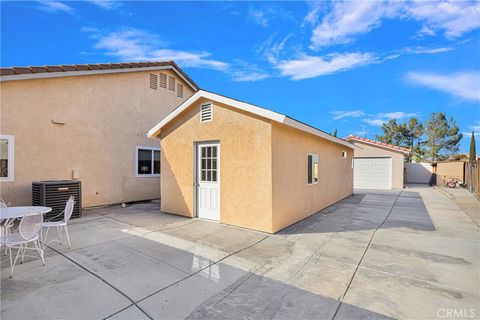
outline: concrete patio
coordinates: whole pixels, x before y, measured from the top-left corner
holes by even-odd
[[[86,210],[83,218],[71,221],[70,232],[72,247],[54,245],[46,251],[46,267],[37,259],[27,258],[24,264],[17,265],[13,279],[9,279],[8,258],[2,256],[1,295],[1,319],[169,319],[273,319],[445,318],[450,309],[480,318],[480,256],[479,227],[447,194],[428,187],[417,186],[400,191],[377,192],[357,190],[354,195],[275,235],[271,235],[200,220],[160,213],[158,202],[140,203],[123,208],[116,206]]]

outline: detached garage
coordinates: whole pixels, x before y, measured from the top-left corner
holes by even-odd
[[[149,136],[160,138],[161,152],[161,211],[217,221],[227,224],[274,233],[329,206],[353,193],[353,170],[351,165],[355,145],[279,113],[213,93],[200,90],[149,131]]]
[[[354,159],[354,187],[360,189],[398,189],[404,187],[404,169],[405,157],[411,151],[407,148],[397,146],[381,142],[351,135],[344,139],[359,147],[355,150]]]

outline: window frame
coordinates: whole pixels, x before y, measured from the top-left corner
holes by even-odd
[[[6,135],[0,134],[0,139],[9,141],[8,142],[8,150],[7,148],[8,156],[8,163],[7,167],[8,175],[7,177],[0,177],[0,181],[6,181],[4,182],[10,181],[14,181],[14,136],[12,135]]]
[[[161,163],[161,152],[160,147],[156,147],[146,146],[137,145],[135,151],[135,177],[139,178],[158,177],[159,177],[161,173],[161,169],[160,168],[160,173],[153,173],[154,167],[154,159],[155,151],[159,151],[160,153],[160,165]],[[152,173],[146,174],[139,174],[138,171],[138,160],[139,150],[150,150],[151,152],[151,163]]]
[[[348,157],[348,155],[347,151],[343,150],[342,152],[341,150],[341,157],[345,159],[349,158]]]
[[[317,161],[317,167],[319,163],[319,158],[318,154],[312,153],[307,153],[307,171],[307,185],[314,185],[318,184],[319,178],[318,174],[320,173],[317,170],[317,180],[315,181],[309,182],[308,170],[309,162],[309,157],[311,156],[313,161],[313,159],[315,156]],[[313,162],[312,163],[312,181],[313,179]]]

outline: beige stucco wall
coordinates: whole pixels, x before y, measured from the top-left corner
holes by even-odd
[[[273,180],[273,231],[276,232],[329,206],[353,193],[353,171],[352,167],[353,149],[326,140],[274,122],[272,126]],[[307,182],[307,154],[317,154],[319,159],[319,183],[310,185]],[[347,158],[341,158],[341,151],[347,151]]]
[[[392,189],[399,189],[403,188],[404,184],[404,157],[403,153],[393,151],[385,148],[379,147],[374,146],[357,141],[350,141],[359,147],[359,149],[354,151],[354,157],[392,157]]]
[[[3,198],[15,205],[31,204],[31,181],[61,179],[72,179],[72,170],[79,170],[83,191],[83,206],[91,206],[128,201],[158,198],[160,190],[158,177],[144,178],[135,178],[135,145],[148,146],[159,146],[158,140],[145,138],[147,131],[193,93],[190,87],[171,71],[165,69],[163,72],[176,77],[177,82],[184,83],[184,98],[177,98],[176,92],[161,88],[154,90],[149,88],[149,72],[137,72],[0,82],[1,114],[1,134],[14,135],[15,147],[14,181],[0,182],[1,192]],[[52,120],[65,122],[65,125],[53,124]]]
[[[447,182],[454,178],[460,181],[464,181],[464,161],[453,161],[449,162],[438,162],[436,168],[437,179],[436,184],[440,186],[445,186]]]
[[[213,108],[213,121],[200,124],[199,115],[199,107],[205,100],[201,99],[176,118],[171,124],[162,129],[161,136],[162,159],[161,164],[161,207],[162,211],[193,217],[194,213],[194,142],[218,140],[220,145],[220,221],[224,223],[268,232],[272,231],[271,213],[272,209],[271,164],[271,127],[270,122],[215,102]]]

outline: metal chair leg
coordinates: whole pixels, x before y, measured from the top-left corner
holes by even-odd
[[[35,248],[36,248],[42,261],[43,265],[46,265],[44,258],[44,251],[41,247],[40,242],[39,244],[39,240],[35,240],[37,241],[34,241]]]
[[[60,244],[61,246],[62,244],[62,236],[61,232],[62,228],[58,226],[57,227],[57,231],[59,236]]]
[[[71,245],[69,237],[68,228],[66,224],[64,227],[66,236],[67,238],[67,240],[69,248],[71,248]]]

